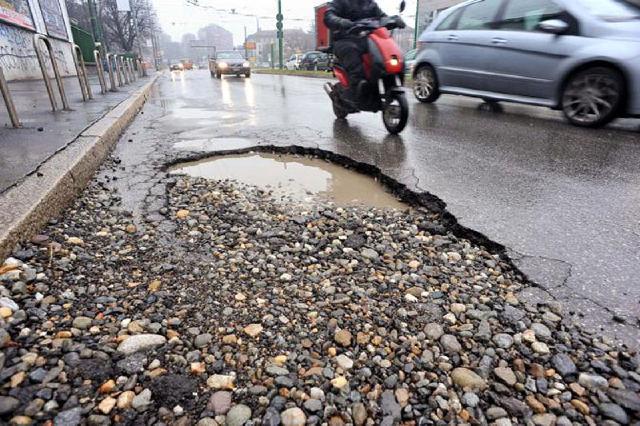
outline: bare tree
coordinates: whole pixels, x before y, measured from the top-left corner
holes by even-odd
[[[144,39],[150,37],[155,27],[156,18],[154,10],[150,0],[130,0],[131,12],[122,12],[118,10],[117,4],[116,0],[103,0],[100,4],[100,16],[107,45],[112,49],[117,48],[127,52],[133,51],[139,39]]]

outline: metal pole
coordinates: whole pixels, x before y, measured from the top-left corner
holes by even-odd
[[[14,103],[11,96],[8,85],[5,78],[4,73],[0,66],[0,90],[4,99],[6,107],[10,117],[11,122],[14,128],[20,128],[21,126]]]
[[[96,64],[98,76],[101,88],[101,93],[104,95],[107,91],[106,77],[105,79],[103,57],[99,49],[95,49],[94,52],[94,56]]]
[[[419,34],[419,27],[418,29],[419,23],[419,12],[420,0],[417,0],[416,5],[416,15],[415,19],[414,38],[413,49],[417,49],[417,42]]]
[[[244,29],[244,43],[245,59],[248,59],[247,42],[247,28],[245,24]]]
[[[279,42],[279,69],[283,69],[284,65],[283,61],[284,49],[284,31],[282,25],[279,30],[278,36]],[[278,0],[278,15],[281,26],[283,22],[282,15],[282,7],[281,0]]]
[[[95,0],[87,0],[90,17],[91,25],[94,38],[94,41],[101,43],[102,41],[102,35],[100,27],[98,20],[96,7]]]

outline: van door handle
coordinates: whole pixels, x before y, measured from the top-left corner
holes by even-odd
[[[507,40],[503,38],[497,37],[492,39],[492,43],[498,45],[502,45],[507,44]]]
[[[460,38],[456,35],[452,34],[448,36],[448,40],[451,41],[458,41],[459,39]]]

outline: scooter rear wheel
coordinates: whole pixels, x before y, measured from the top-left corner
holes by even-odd
[[[391,95],[391,99],[385,103],[384,108],[382,112],[382,116],[384,124],[389,133],[395,135],[403,131],[408,121],[409,111],[408,102],[404,93],[397,92]]]

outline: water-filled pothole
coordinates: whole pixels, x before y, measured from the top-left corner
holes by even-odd
[[[247,147],[255,146],[256,144],[254,140],[242,138],[204,138],[200,139],[189,139],[174,143],[173,147],[175,150],[192,151],[211,151],[223,149],[239,149]]]
[[[287,155],[264,154],[260,153],[215,158],[179,164],[171,168],[171,173],[218,180],[233,180],[241,183],[255,186],[264,190],[271,191],[276,198],[283,198],[305,203],[324,202],[329,201],[341,206],[360,205],[382,208],[405,209],[409,207],[383,188],[375,179],[320,159]]]

